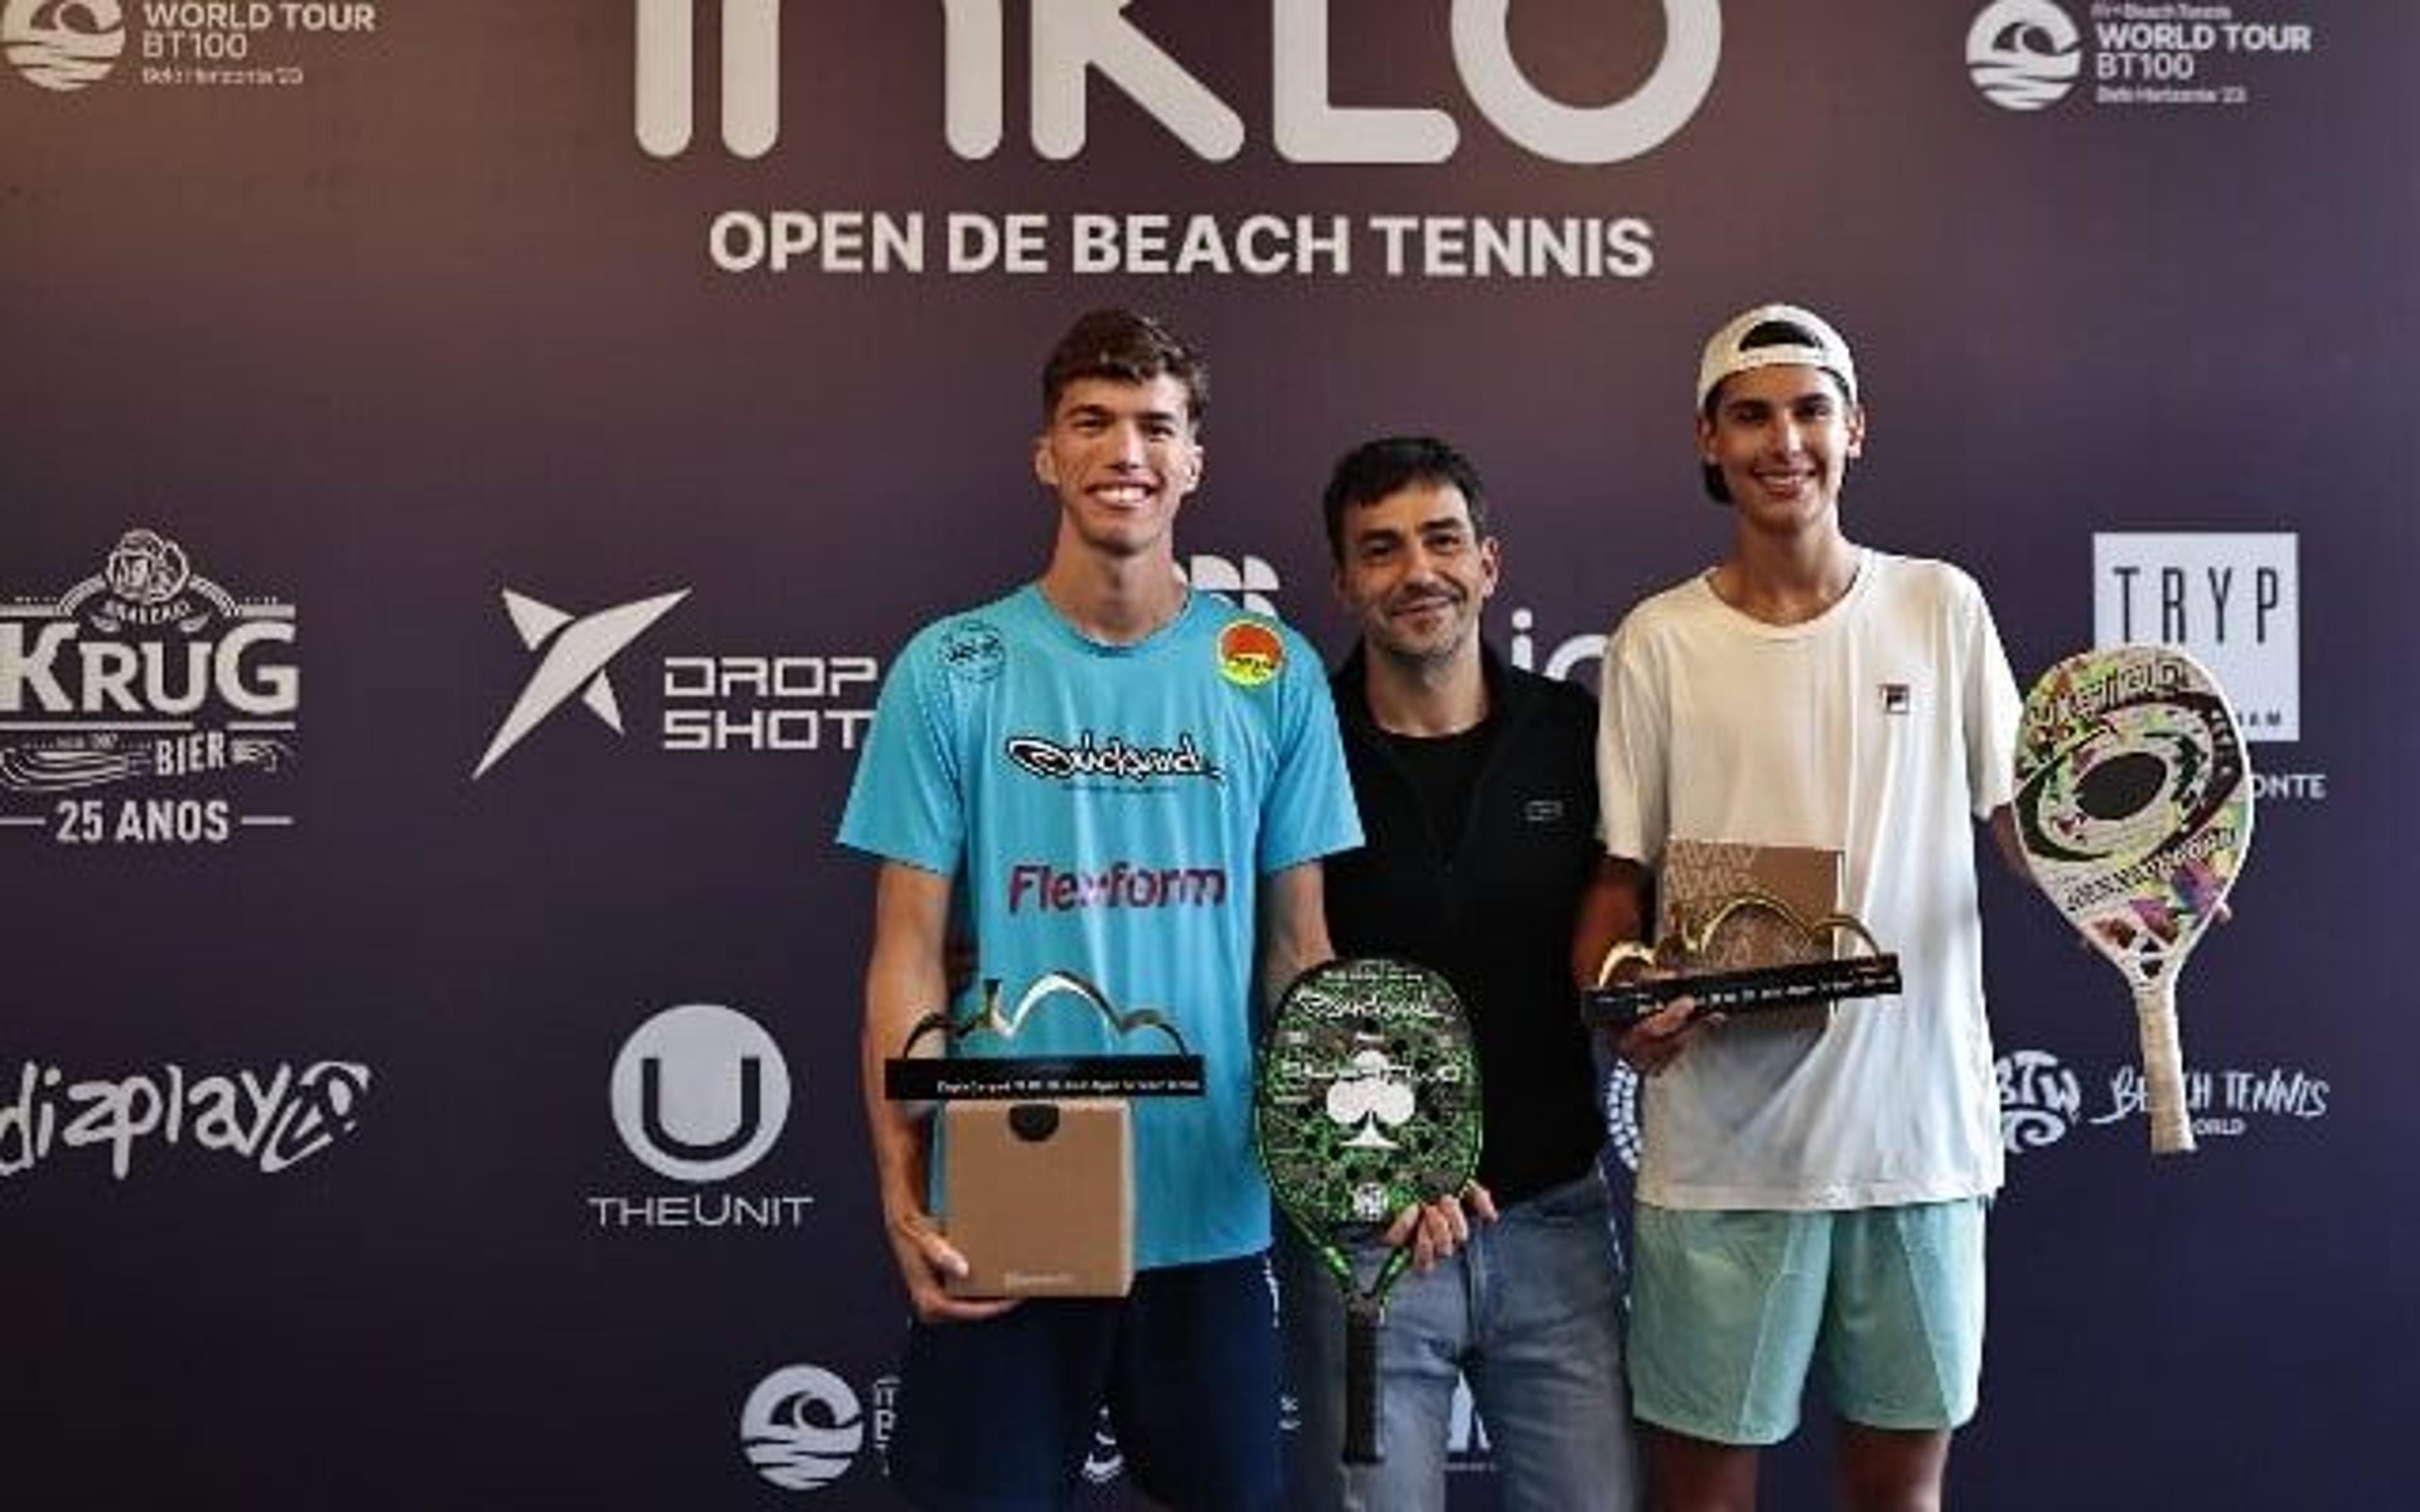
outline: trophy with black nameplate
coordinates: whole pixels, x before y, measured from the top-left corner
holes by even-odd
[[[944,1230],[969,1263],[969,1273],[947,1280],[948,1291],[963,1297],[1123,1296],[1131,1286],[1133,1211],[1130,1099],[1202,1094],[1204,1067],[1173,1025],[1155,1010],[1121,1012],[1099,987],[1073,972],[1048,971],[1037,978],[1004,1010],[1000,981],[985,981],[982,1005],[960,1018],[929,1012],[913,1028],[900,1057],[885,1061],[885,1096],[899,1102],[939,1104]],[[1116,1037],[1158,1036],[1171,1049],[1155,1053],[1028,1057],[1001,1053],[1035,1012],[1096,1012]]]
[[[1623,1029],[1683,996],[1694,1000],[1694,1015],[1794,1015],[1821,1028],[1838,1000],[1893,996],[1902,988],[1898,956],[1883,950],[1863,923],[1839,907],[1841,858],[1835,850],[1675,839],[1668,842],[1658,876],[1658,919],[1654,943],[1620,942],[1607,953],[1592,986],[1583,993],[1583,1015],[1591,1025]]]

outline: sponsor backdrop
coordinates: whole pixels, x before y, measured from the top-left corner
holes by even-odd
[[[2412,638],[2385,628],[2414,554],[2412,437],[2420,10],[2342,0],[1764,3],[1761,0],[7,0],[0,7],[0,1280],[8,1319],[0,1419],[12,1506],[881,1507],[904,1304],[876,1228],[854,1062],[872,872],[830,839],[887,659],[915,625],[1032,572],[1051,517],[1026,468],[1041,352],[1078,308],[1120,301],[1162,311],[1212,356],[1208,481],[1180,530],[1190,577],[1342,648],[1313,502],[1331,457],[1372,432],[1433,427],[1465,443],[1493,482],[1509,568],[1487,627],[1517,662],[1589,681],[1612,617],[1718,551],[1727,521],[1699,497],[1687,408],[1699,340],[1737,306],[1784,296],[1830,311],[1858,342],[1873,430],[1845,511],[1858,539],[1964,563],[1988,588],[2021,678],[2092,640],[2167,640],[2209,658],[2239,698],[2263,782],[2255,864],[2184,984],[2196,1157],[2149,1158],[2126,994],[2037,897],[1995,874],[1985,898],[2011,1184],[1995,1210],[1986,1408],[1951,1467],[1956,1505],[2382,1506],[2409,1499],[2415,1316],[2390,1289],[2412,1257],[2409,992],[2395,966],[2415,741]],[[1457,1418],[1457,1505],[1494,1504],[1483,1423]],[[1817,1504],[1820,1441],[1774,1464],[1776,1504]],[[1123,1505],[1116,1444],[1102,1438],[1086,1500]],[[1637,1152],[1630,1086],[1614,1081],[1615,1170]]]

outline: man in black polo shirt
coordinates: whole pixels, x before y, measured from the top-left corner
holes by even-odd
[[[1485,1141],[1479,1188],[1423,1215],[1418,1268],[1393,1289],[1380,1346],[1383,1464],[1341,1466],[1342,1308],[1335,1286],[1295,1239],[1282,1243],[1288,1356],[1302,1419],[1291,1444],[1292,1506],[1441,1509],[1450,1410],[1458,1374],[1468,1376],[1510,1505],[1629,1509],[1637,1500],[1607,1198],[1595,1161],[1605,1134],[1589,1040],[1578,1020],[1568,976],[1575,906],[1597,864],[1596,705],[1585,690],[1511,668],[1479,636],[1480,609],[1497,585],[1501,548],[1487,532],[1485,493],[1471,463],[1442,440],[1414,436],[1367,442],[1339,461],[1324,499],[1337,591],[1361,635],[1331,682],[1367,845],[1328,859],[1324,886],[1331,937],[1340,955],[1398,955],[1439,970],[1461,995],[1472,1022],[1482,1079]]]

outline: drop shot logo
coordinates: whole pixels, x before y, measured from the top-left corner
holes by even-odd
[[[2055,103],[2069,93],[2081,74],[2083,58],[2081,35],[2071,17],[2051,0],[1995,0],[1978,14],[1966,36],[1966,62],[1977,87],[1994,104],[2010,111],[2035,112]]]
[[[1646,25],[1659,9],[1664,46],[1647,78],[1623,98],[1596,105],[1569,105],[1536,87],[1512,50],[1511,0],[1453,0],[1449,39],[1457,75],[1471,103],[1500,134],[1537,157],[1566,163],[1599,166],[1642,156],[1676,133],[1695,113],[1714,83],[1723,38],[1719,0],[1631,0],[1629,23]],[[1095,77],[1111,85],[1200,159],[1224,162],[1240,153],[1249,133],[1242,116],[1127,14],[1127,0],[1063,0],[1030,6],[1030,136],[1035,151],[1050,161],[1077,158],[1088,142],[1088,94]],[[1342,107],[1331,102],[1330,58],[1355,39],[1333,36],[1328,0],[1277,0],[1272,7],[1270,137],[1280,156],[1293,162],[1435,163],[1453,156],[1463,130],[1452,113],[1430,107]],[[1006,7],[998,0],[943,0],[942,55],[945,143],[961,160],[989,159],[1005,140]],[[719,8],[721,140],[735,156],[757,159],[773,149],[781,135],[780,0],[721,0]],[[637,0],[634,122],[638,145],[654,158],[677,157],[692,141],[699,10],[697,0]]]
[[[812,1490],[830,1485],[851,1469],[865,1442],[868,1425],[857,1393],[841,1378],[814,1365],[792,1365],[774,1371],[753,1389],[742,1409],[740,1428],[743,1449],[749,1463],[769,1483],[785,1490]]]
[[[29,83],[58,93],[81,90],[106,78],[124,51],[127,39],[124,17],[118,0],[8,0],[0,13],[0,43],[11,64]]]
[[[685,588],[577,617],[507,587],[502,594],[507,614],[526,649],[545,652],[473,771],[473,781],[482,777],[560,706],[576,695],[594,716],[617,733],[623,731],[621,709],[607,673],[608,663],[689,594]]]

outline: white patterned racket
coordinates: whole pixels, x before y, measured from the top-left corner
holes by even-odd
[[[2015,759],[2017,834],[2035,879],[2061,913],[2127,977],[2136,1003],[2152,1149],[2163,1153],[2193,1150],[2195,1144],[2185,1095],[2174,983],[2185,960],[2217,914],[2248,853],[2253,819],[2253,778],[2233,712],[2210,674],[2192,658],[2169,647],[2123,645],[2081,653],[2058,663],[2042,675],[2025,700]]]

